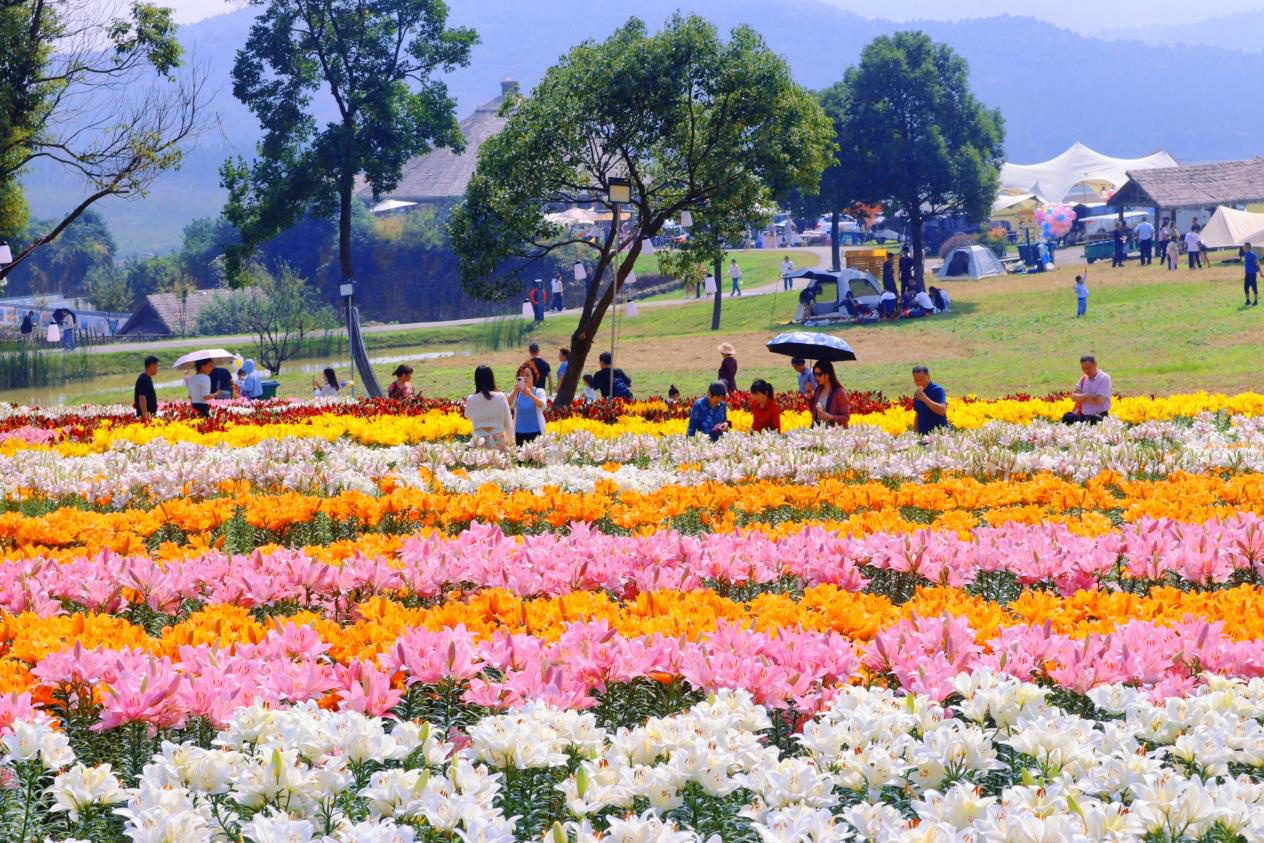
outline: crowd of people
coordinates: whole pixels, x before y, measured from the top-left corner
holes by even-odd
[[[190,407],[198,415],[205,418],[210,416],[210,400],[229,400],[239,398],[257,400],[264,397],[263,385],[254,360],[246,359],[234,374],[214,357],[192,363],[184,378],[184,384]],[[156,356],[148,354],[143,361],[143,367],[134,384],[132,404],[138,419],[144,422],[151,422],[159,409],[155,381],[161,360]],[[347,385],[339,383],[332,368],[326,368],[323,373],[324,383],[313,379],[314,393],[321,397],[335,394]]]

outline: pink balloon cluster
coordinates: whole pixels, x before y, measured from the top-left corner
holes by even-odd
[[[1036,209],[1035,218],[1045,236],[1051,238],[1059,238],[1065,236],[1069,231],[1076,218],[1076,213],[1071,206],[1062,203],[1050,205],[1046,208]]]

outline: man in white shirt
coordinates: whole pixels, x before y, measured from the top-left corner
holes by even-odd
[[[1135,233],[1139,243],[1141,265],[1150,265],[1152,261],[1155,229],[1152,223],[1148,219],[1144,219],[1135,229]]]
[[[923,289],[917,293],[914,299],[915,303],[924,310],[929,313],[937,312],[931,297],[926,290]]]
[[[732,259],[730,264],[729,271],[732,286],[730,296],[741,296],[741,288],[742,272],[736,260]]]
[[[1094,355],[1082,355],[1081,360],[1082,376],[1070,397],[1076,403],[1073,411],[1064,415],[1062,420],[1064,424],[1096,424],[1106,418],[1112,405],[1113,397],[1113,385],[1110,375],[1099,368]]]
[[[552,278],[551,285],[551,291],[553,299],[553,309],[558,312],[563,311],[563,296],[564,288],[560,272],[555,272]]]
[[[1195,226],[1185,235],[1184,240],[1188,256],[1188,266],[1190,269],[1201,268],[1201,237],[1199,232],[1199,228]]]
[[[791,290],[793,285],[793,280],[789,277],[795,271],[795,266],[788,255],[784,259],[781,267],[783,278],[783,290]]]

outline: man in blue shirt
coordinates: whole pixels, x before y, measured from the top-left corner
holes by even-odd
[[[692,437],[699,433],[709,436],[714,443],[728,428],[726,402],[727,387],[722,381],[715,381],[709,386],[707,395],[700,398],[694,403],[690,415],[686,437]]]
[[[915,366],[912,371],[916,392],[912,402],[916,418],[916,429],[919,435],[926,435],[938,428],[948,427],[946,393],[944,389],[931,381],[928,368],[924,366]]]
[[[1244,291],[1247,299],[1246,306],[1258,306],[1258,287],[1257,282],[1260,262],[1258,256],[1253,252],[1251,243],[1246,242],[1243,258],[1245,270]],[[1254,293],[1254,302],[1250,300]]]
[[[802,394],[811,395],[815,393],[817,385],[813,372],[807,365],[805,360],[800,357],[794,357],[791,361],[791,365],[797,374],[798,380],[798,391]]]

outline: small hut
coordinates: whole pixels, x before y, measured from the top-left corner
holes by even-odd
[[[190,335],[196,333],[198,318],[202,311],[213,302],[240,294],[240,291],[224,289],[192,290],[186,296],[176,293],[158,293],[145,296],[136,309],[117,332],[117,336],[148,337],[165,337]]]
[[[1128,207],[1153,208],[1155,222],[1162,219],[1163,213],[1190,210],[1213,212],[1217,206],[1241,206],[1264,201],[1264,158],[1256,157],[1248,160],[1186,165],[1154,169],[1131,170],[1127,173],[1129,180],[1109,199],[1109,205],[1121,214]]]

